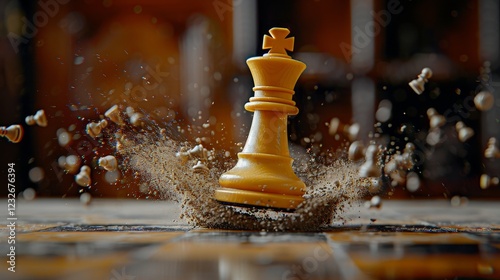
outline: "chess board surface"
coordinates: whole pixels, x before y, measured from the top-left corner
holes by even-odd
[[[179,218],[180,209],[177,204],[164,201],[95,199],[89,207],[73,199],[36,199],[31,201],[18,200],[16,207],[16,272],[7,271],[9,266],[4,260],[0,274],[0,279],[250,279],[494,279],[500,278],[500,207],[497,201],[470,201],[465,205],[454,207],[446,200],[424,201],[420,200],[400,201],[385,200],[381,209],[351,208],[345,214],[346,221],[339,221],[319,232],[261,232],[217,230],[192,227]],[[0,228],[0,248],[5,261],[10,246],[7,241],[10,231],[7,225],[7,211],[0,211],[4,223]],[[6,199],[0,203],[0,209],[7,209]]]

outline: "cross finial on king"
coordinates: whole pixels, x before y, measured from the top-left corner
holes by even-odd
[[[270,36],[264,35],[263,45],[262,49],[270,49],[266,55],[280,56],[284,57],[288,57],[286,50],[293,51],[294,45],[294,37],[286,38],[286,36],[291,32],[286,28],[280,28],[276,27],[269,30]]]

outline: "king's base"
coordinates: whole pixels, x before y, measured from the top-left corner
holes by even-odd
[[[286,209],[296,209],[304,200],[303,196],[283,195],[270,193],[258,192],[249,191],[229,188],[220,188],[215,191],[215,199],[221,202],[238,205],[245,206],[253,206],[269,208]]]

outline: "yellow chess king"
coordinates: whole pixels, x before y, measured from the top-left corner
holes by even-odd
[[[246,111],[254,112],[251,128],[245,145],[242,152],[238,154],[238,161],[235,167],[222,175],[219,180],[221,188],[217,189],[215,193],[215,199],[225,203],[286,209],[295,209],[302,201],[307,186],[297,177],[292,168],[293,159],[289,155],[288,144],[287,121],[288,115],[295,115],[299,112],[292,98],[297,80],[306,67],[304,63],[292,59],[287,54],[286,50],[293,51],[294,37],[286,38],[290,31],[285,28],[272,28],[269,32],[272,36],[264,35],[263,49],[271,49],[268,53],[261,57],[254,57],[247,60],[255,85],[253,89],[254,95],[245,106]]]

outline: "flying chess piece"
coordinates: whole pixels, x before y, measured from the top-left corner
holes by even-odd
[[[373,144],[367,147],[365,155],[365,163],[363,163],[360,167],[359,172],[359,176],[363,178],[370,177],[380,177],[381,175],[381,171],[379,167],[378,167],[376,163],[378,151],[378,149],[375,144],[374,146]]]
[[[492,108],[495,102],[494,97],[492,93],[488,91],[480,91],[474,98],[474,103],[476,108],[481,111],[486,111]]]
[[[189,158],[193,157],[203,161],[206,161],[208,158],[208,151],[207,149],[203,147],[204,146],[200,144],[198,145],[197,145],[193,148],[187,151],[184,149],[176,153],[176,157],[180,159],[182,164],[185,164]]]
[[[143,125],[144,124],[143,117],[144,119],[144,115],[142,113],[136,112],[134,108],[132,107],[127,107],[126,110],[126,114],[127,114],[129,118],[129,122],[134,126],[138,127]]]
[[[75,176],[75,182],[79,185],[83,187],[87,187],[90,186],[91,182],[91,180],[90,176],[91,170],[89,166],[85,165],[84,165],[80,168],[80,172],[76,175]]]
[[[88,124],[87,123],[86,130],[87,134],[94,138],[98,137],[101,133],[102,129],[104,129],[108,124],[108,122],[107,121],[103,119],[98,122],[92,122]]]
[[[36,115],[28,116],[25,119],[26,124],[31,125],[37,124],[38,126],[42,127],[46,127],[48,123],[47,120],[44,110],[42,109],[43,110],[39,110],[34,114]]]
[[[114,171],[117,169],[118,163],[117,165],[117,160],[114,156],[110,155],[107,156],[99,158],[98,163],[98,165],[108,171]]]
[[[458,138],[461,142],[465,142],[469,139],[474,135],[474,131],[472,128],[465,126],[466,125],[462,122],[460,121],[456,123],[456,129],[458,134]]]
[[[432,76],[432,70],[429,68],[423,68],[417,79],[412,80],[409,84],[409,85],[418,95],[422,94],[425,88],[425,85]]]
[[[290,157],[288,148],[287,115],[298,115],[298,109],[292,99],[294,92],[294,87],[300,75],[306,68],[305,64],[288,56],[286,50],[293,51],[294,37],[286,38],[290,31],[285,28],[272,28],[269,32],[272,36],[264,35],[263,49],[271,49],[268,53],[261,57],[254,57],[246,60],[254,80],[254,95],[245,106],[246,111],[254,112],[253,119],[247,141],[242,151],[238,155],[238,161],[235,167],[222,175],[219,180],[220,187],[215,193],[215,199],[224,203],[285,209],[295,209],[303,202],[306,189],[305,184],[297,177],[292,168],[293,159]]]
[[[441,115],[433,108],[429,108],[426,113],[429,119],[429,124],[431,129],[434,129],[442,127],[446,122],[446,121],[445,117]]]
[[[487,144],[487,147],[484,152],[484,157],[487,158],[491,159],[500,158],[500,150],[498,146],[497,141],[495,137],[490,137]]]
[[[480,178],[480,186],[482,189],[486,189],[490,187],[491,186],[495,186],[499,185],[499,178],[497,177],[490,177],[490,176],[486,174],[482,174]]]
[[[340,122],[341,121],[337,118],[332,118],[330,122],[329,129],[329,133],[330,135],[334,135],[340,133],[341,133],[348,137],[349,140],[352,141],[356,140],[358,136],[360,129],[360,128],[359,124],[355,123],[351,125],[347,125]]]
[[[115,123],[121,126],[125,125],[125,124],[120,114],[119,108],[118,105],[115,105],[113,106],[105,112],[105,116]]]
[[[8,127],[1,126],[0,129],[0,136],[3,137],[7,138],[10,142],[15,143],[17,143],[21,141],[23,137],[24,131],[21,125],[11,125]]]

